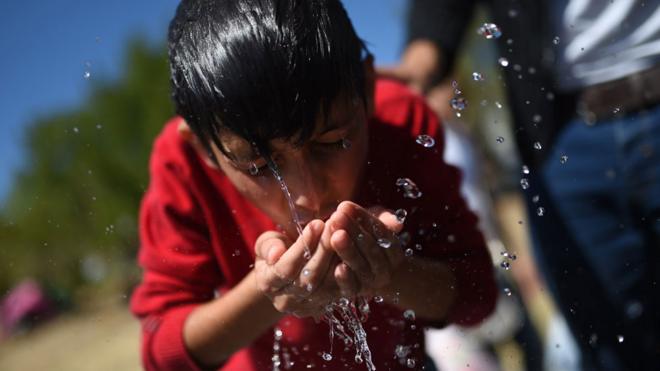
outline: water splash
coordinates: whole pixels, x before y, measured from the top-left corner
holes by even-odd
[[[367,343],[367,335],[362,324],[366,319],[369,309],[367,300],[363,298],[359,298],[352,302],[348,299],[339,301],[329,304],[326,308],[326,312],[324,318],[332,329],[331,333],[336,334],[339,338],[343,340],[346,346],[355,346],[355,361],[360,364],[363,362],[366,364],[368,371],[374,371],[376,368],[372,360],[372,355]]]
[[[396,182],[396,186],[398,186],[403,192],[404,198],[416,199],[421,197],[422,193],[414,182],[408,178],[398,178]]]
[[[407,212],[405,209],[397,209],[395,212],[395,216],[397,220],[397,222],[402,224],[404,223],[408,213]]]
[[[487,39],[496,39],[500,37],[501,37],[502,33],[498,26],[496,24],[492,23],[485,23],[477,30],[478,34],[486,38]]]
[[[330,351],[322,354],[323,360],[328,361],[332,360],[332,346],[335,334],[344,341],[345,346],[355,345],[356,352],[355,360],[358,364],[365,361],[368,371],[375,371],[377,367],[373,364],[371,352],[367,343],[367,335],[362,325],[369,312],[369,306],[367,300],[363,298],[358,298],[355,303],[343,297],[339,301],[327,305],[324,320],[328,322],[330,328],[329,337],[331,346]],[[288,203],[293,221],[300,236],[304,232],[290,192],[276,165],[270,157],[265,157],[269,168],[279,183]],[[279,371],[282,362],[279,352],[280,347],[279,342],[282,336],[282,331],[276,328],[273,361],[273,369]],[[304,257],[310,260],[311,254],[309,247],[305,245]],[[312,287],[308,285],[306,290],[311,291]]]
[[[435,142],[434,138],[428,135],[424,134],[421,134],[423,135],[419,135],[416,139],[416,142],[426,148],[430,148],[434,146]]]
[[[287,185],[282,176],[277,166],[271,158],[267,156],[266,159],[269,168],[275,177],[279,184],[287,200],[291,215],[297,231],[300,237],[303,233],[303,230],[298,213]],[[311,258],[311,252],[309,247],[305,242],[304,251],[304,258],[308,260]]]
[[[454,110],[458,111],[462,111],[466,108],[467,108],[468,103],[467,101],[464,97],[460,96],[454,96],[450,101],[450,105]]]

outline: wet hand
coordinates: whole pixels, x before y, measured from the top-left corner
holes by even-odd
[[[377,294],[390,284],[394,274],[404,260],[404,255],[396,233],[400,232],[403,226],[397,219],[394,214],[380,207],[366,209],[352,202],[346,201],[340,204],[335,212],[327,222],[321,243],[335,251],[345,267],[338,265],[335,271],[335,278],[339,286],[348,291],[357,291],[361,295],[372,295]]]
[[[341,263],[333,250],[322,245],[320,241],[326,225],[321,220],[314,220],[307,225],[296,241],[292,243],[284,234],[272,231],[265,232],[257,240],[255,247],[256,255],[255,270],[258,289],[271,299],[275,308],[279,311],[285,313],[291,313],[299,317],[316,316],[322,314],[327,304],[340,298],[345,292],[347,285],[342,288],[334,277],[338,270],[341,274],[351,280],[351,273]],[[311,254],[311,258],[306,258],[306,246]]]

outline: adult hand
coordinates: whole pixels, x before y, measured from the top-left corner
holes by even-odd
[[[392,67],[380,67],[376,69],[379,76],[398,80],[407,85],[411,89],[419,94],[424,95],[432,88],[438,77],[443,63],[441,52],[433,42],[426,40],[417,40],[410,43],[404,52],[402,56],[400,64]]]

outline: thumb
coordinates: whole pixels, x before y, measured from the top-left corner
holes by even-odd
[[[284,234],[273,231],[266,231],[260,235],[255,243],[255,253],[257,258],[264,259],[270,265],[274,264],[286,251],[288,247],[291,244],[289,240]]]

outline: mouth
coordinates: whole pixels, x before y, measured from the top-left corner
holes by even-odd
[[[316,214],[312,215],[300,215],[303,213],[299,213],[299,222],[303,230],[305,228],[307,224],[314,220],[321,220],[325,222],[330,218],[333,212],[334,211],[329,211],[319,215]]]

